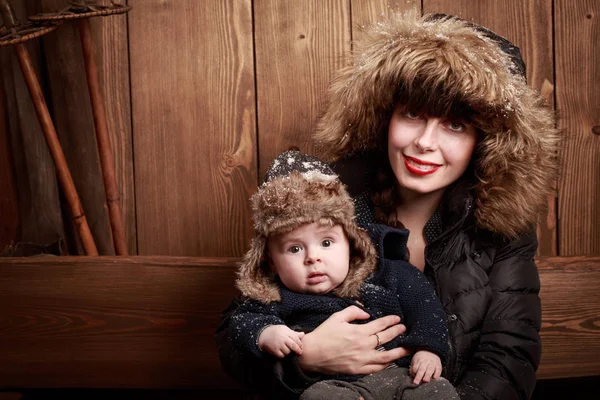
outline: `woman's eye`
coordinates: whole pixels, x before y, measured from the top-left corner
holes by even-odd
[[[466,128],[464,124],[459,122],[449,122],[447,125],[449,129],[455,132],[461,132],[465,130]]]
[[[291,246],[288,250],[289,252],[294,254],[299,253],[302,249],[301,247],[296,245],[297,246]]]
[[[332,240],[328,239],[324,239],[326,240],[323,240],[321,244],[323,248],[324,247],[330,247],[332,244],[333,243]]]
[[[420,119],[420,115],[414,112],[410,111],[406,111],[405,114],[406,117],[410,119],[415,120]]]

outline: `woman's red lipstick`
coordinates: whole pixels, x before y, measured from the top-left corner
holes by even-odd
[[[413,174],[422,176],[431,174],[437,171],[442,165],[422,160],[412,157],[403,154],[404,160],[405,165],[408,171]],[[426,169],[422,169],[418,166],[428,167]]]

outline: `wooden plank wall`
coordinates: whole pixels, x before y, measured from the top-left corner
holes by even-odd
[[[8,132],[7,111],[4,96],[0,96],[0,193],[3,193],[0,197],[0,250],[9,245],[12,239],[17,237],[20,220],[18,209],[17,188],[15,178],[14,162],[12,160]],[[3,79],[0,79],[0,93],[4,91]]]
[[[563,175],[559,187],[559,228],[560,232],[559,253],[563,255],[581,255],[600,254],[600,155],[600,68],[596,57],[600,52],[600,27],[598,21],[600,14],[600,2],[593,0],[555,0],[555,19],[556,97],[557,106],[563,117],[560,122],[560,126],[566,134]],[[596,59],[592,62],[582,62],[589,59]]]
[[[114,160],[118,186],[120,190],[120,200],[125,226],[125,232],[128,250],[130,254],[137,254],[137,234],[134,177],[132,124],[130,90],[130,74],[127,17],[124,15],[101,18],[93,18],[90,22],[96,45],[96,57],[102,61],[99,66],[99,76],[102,86],[108,127]],[[101,0],[99,4],[110,4],[110,0]]]
[[[12,235],[4,238],[0,241],[7,244],[14,240],[42,244],[48,244],[64,236],[64,231],[55,170],[28,92],[12,46],[2,46],[0,50],[0,70],[2,74],[2,90],[0,94],[3,98],[4,122],[0,128],[0,133],[3,137],[2,141],[8,145],[7,150],[10,156],[2,159],[3,174],[1,195],[3,206],[3,223],[8,227],[3,233]],[[26,44],[41,85],[45,86],[45,76],[43,72],[40,40],[32,40]],[[26,15],[38,13],[38,9],[32,0],[13,3],[15,15],[23,21]],[[15,185],[12,190],[10,182],[11,178]],[[15,214],[10,210],[19,212]]]
[[[334,71],[343,66],[343,57],[350,48],[350,15],[349,2],[332,0],[317,0],[285,2],[275,0],[255,1],[255,32],[256,53],[259,150],[259,176],[263,176],[271,161],[283,150],[294,146],[306,152],[312,152],[313,148],[310,134],[322,104],[323,94]]]
[[[224,256],[243,253],[250,235],[248,196],[257,184],[256,169],[256,123],[252,26],[252,4],[250,0],[229,0],[207,1],[185,0],[167,2],[160,0],[129,1],[134,8],[129,17],[132,105],[138,245],[139,254],[202,255]]]
[[[42,42],[45,55],[45,65],[48,76],[48,95],[46,99],[53,114],[54,125],[58,135],[88,222],[100,254],[114,254],[111,250],[111,241],[107,209],[104,205],[104,191],[98,153],[95,143],[94,126],[87,85],[77,22],[72,21],[64,24],[58,29],[48,34]],[[67,4],[62,0],[40,0],[41,12],[53,12],[61,9]],[[65,220],[66,228],[71,232],[76,229],[69,217],[68,208],[65,208],[66,216]],[[81,252],[80,244],[76,241],[70,244]],[[78,238],[77,234],[68,236]]]
[[[28,42],[28,47],[34,61],[38,79],[47,90],[46,100],[89,224],[101,254],[114,254],[110,232],[93,123],[77,23],[71,21],[43,37]],[[12,48],[2,47],[4,87],[3,93],[7,101],[14,174],[18,184],[18,196],[22,221],[19,234],[6,239],[45,244],[64,236],[63,223],[71,242],[71,252],[81,252],[68,209],[59,203],[59,191],[52,162]],[[110,17],[99,23],[97,17],[91,20],[100,66],[100,76],[105,94],[109,128],[116,162],[127,230],[127,236],[130,252],[136,253],[135,220],[132,176],[131,135],[129,96],[126,19]],[[68,5],[68,1],[59,0],[27,1],[12,2],[16,14],[20,21],[27,22],[27,16],[56,11]],[[119,37],[126,38],[116,45],[110,41]]]
[[[327,84],[350,52],[352,39],[360,36],[360,27],[392,11],[416,7],[421,11],[451,13],[484,25],[518,44],[526,61],[528,82],[547,93],[562,115],[560,126],[566,135],[563,170],[556,197],[549,199],[549,215],[539,224],[540,255],[600,255],[600,186],[596,183],[600,175],[598,106],[600,71],[596,67],[599,47],[598,2],[590,0],[481,0],[476,2],[464,0],[308,0],[296,1],[274,0],[128,0],[133,9],[126,15],[93,20],[113,147],[126,224],[129,250],[132,254],[233,257],[243,255],[252,233],[247,200],[274,156],[291,145],[309,152],[313,150],[310,135],[323,108]],[[44,56],[40,68],[41,76],[48,79],[48,98],[70,163],[97,241],[102,243],[102,254],[112,253],[87,94],[75,24],[71,24],[40,40]],[[51,164],[35,165],[39,172],[27,170],[17,151],[11,164],[20,187],[29,175],[44,176],[43,182],[52,182]],[[42,0],[36,11],[32,0],[12,0],[24,14],[62,7],[69,0]],[[16,109],[14,97],[4,99],[9,127],[31,118],[23,118],[23,99]],[[16,84],[19,70],[2,69],[6,92],[14,91],[27,100],[23,87]],[[19,186],[18,202],[49,198],[38,194],[26,196]],[[19,225],[24,232],[30,218],[21,207]],[[50,225],[60,231],[61,220]],[[18,131],[11,128],[12,143]],[[45,220],[36,213],[33,222]]]

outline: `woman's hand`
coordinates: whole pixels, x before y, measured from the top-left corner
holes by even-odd
[[[367,313],[355,306],[351,306],[334,314],[330,317],[311,333],[305,335],[302,340],[303,348],[302,355],[298,358],[301,368],[307,372],[317,372],[330,375],[339,374],[371,374],[382,370],[392,362],[409,354],[405,348],[398,348],[386,351],[377,351],[376,346],[385,344],[406,331],[406,327],[400,323],[399,316],[388,316],[363,324],[351,324],[350,322],[356,320],[363,320],[369,317]]]

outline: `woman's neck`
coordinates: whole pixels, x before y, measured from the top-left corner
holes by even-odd
[[[427,222],[438,206],[443,196],[443,190],[425,194],[416,193],[411,191],[403,190],[403,188],[398,188],[400,201],[396,208],[397,217],[407,229],[413,232],[417,232],[422,233],[424,227]]]

